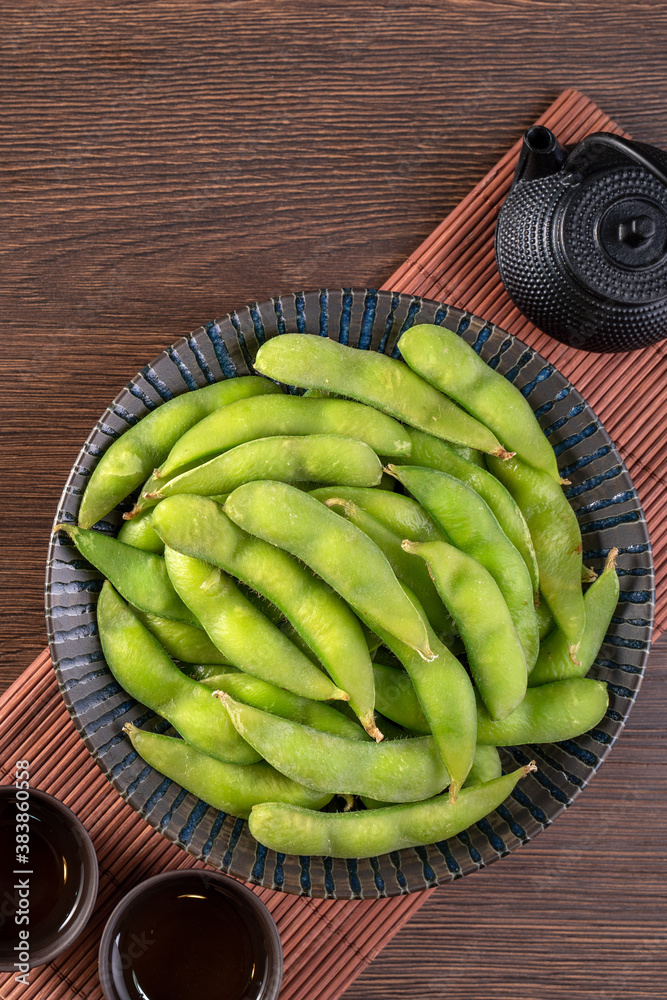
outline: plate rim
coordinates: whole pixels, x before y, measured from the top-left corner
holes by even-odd
[[[283,293],[259,302],[255,301],[216,320],[175,341],[166,347],[136,375],[122,387],[95,423],[79,452],[71,469],[58,504],[54,525],[59,522],[59,514],[70,495],[70,487],[78,471],[89,458],[100,426],[121,402],[125,395],[145,372],[189,344],[195,336],[212,326],[218,327],[228,321],[238,330],[239,313],[255,311],[261,315],[261,310],[284,300],[341,294],[388,296],[413,304],[432,306],[445,311],[445,315],[458,314],[466,324],[463,332],[474,323],[485,329],[502,334],[513,345],[517,344],[548,367],[561,378],[594,418],[609,442],[611,452],[630,484],[639,510],[650,562],[651,582],[654,576],[654,564],[648,528],[640,498],[631,476],[615,444],[592,408],[572,383],[549,361],[519,338],[497,325],[472,312],[452,306],[445,302],[431,299],[409,293],[365,288],[343,287],[339,289],[322,288],[305,291]],[[86,732],[63,678],[54,636],[55,632],[50,602],[51,593],[50,588],[54,549],[56,545],[56,534],[52,532],[47,553],[45,588],[45,608],[49,647],[59,689],[77,731],[87,749],[113,787],[138,815],[169,841],[176,844],[196,859],[206,861],[211,868],[236,874],[232,869],[212,864],[197,851],[180,841],[169,829],[158,829],[142,809],[132,801],[135,792],[130,792],[111,771]],[[650,620],[647,639],[630,705],[617,730],[608,743],[596,750],[597,760],[586,779],[569,793],[569,799],[553,809],[539,829],[519,841],[511,850],[533,839],[535,835],[555,821],[579,796],[608,755],[623,729],[641,687],[650,650],[654,623],[655,593],[653,586],[650,604]],[[332,895],[313,892],[301,892],[302,895],[317,895],[326,898],[349,899],[367,898],[363,892],[342,894],[334,890]],[[377,895],[396,895],[425,890],[430,887],[429,882],[423,884]],[[268,885],[264,880],[238,875],[247,881],[259,885]],[[477,866],[481,869],[504,854],[500,853]],[[295,891],[272,883],[271,889],[291,893]],[[184,381],[182,394],[200,386],[187,386]],[[444,884],[455,879],[436,879],[435,884]],[[464,872],[459,877],[471,873],[472,869]],[[398,336],[406,329],[405,324]],[[174,786],[181,788],[175,781]]]

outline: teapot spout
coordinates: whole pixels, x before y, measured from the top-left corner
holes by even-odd
[[[567,153],[558,141],[554,133],[544,126],[534,125],[524,133],[522,147],[517,164],[513,181],[513,185],[522,180],[533,180],[551,175],[559,171],[567,161]]]

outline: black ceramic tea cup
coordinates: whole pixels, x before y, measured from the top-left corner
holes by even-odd
[[[47,793],[23,786],[0,785],[0,971],[14,972],[17,980],[27,985],[29,969],[48,963],[72,944],[84,929],[96,900],[98,884],[98,865],[92,841],[79,819],[60,801]]]
[[[123,898],[111,915],[103,933],[99,953],[99,970],[102,989],[107,1000],[170,1000],[174,997],[204,997],[228,1000],[275,1000],[279,994],[282,978],[282,947],[276,926],[268,910],[255,893],[234,878],[207,870],[188,869],[159,874],[138,885]]]

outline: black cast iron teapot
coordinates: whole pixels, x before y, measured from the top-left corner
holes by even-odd
[[[513,184],[500,212],[495,237],[496,257],[503,284],[514,303],[536,326],[553,337],[576,348],[599,352],[625,351],[643,347],[667,337],[667,154],[657,148],[602,132],[590,134],[568,153],[559,143],[553,133],[543,126],[534,126],[525,133]]]

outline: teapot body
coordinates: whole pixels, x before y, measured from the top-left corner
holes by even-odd
[[[601,352],[633,350],[667,337],[667,156],[659,150],[600,132],[588,137],[568,155],[549,130],[535,127],[526,134],[514,184],[501,209],[496,230],[496,258],[503,283],[513,301],[534,324],[549,335],[576,348]]]

